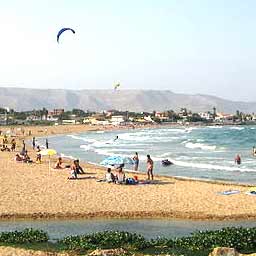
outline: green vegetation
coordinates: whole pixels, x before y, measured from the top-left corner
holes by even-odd
[[[147,241],[143,236],[126,232],[110,231],[106,231],[104,232],[100,232],[88,235],[77,236],[73,236],[65,238],[59,241],[59,243],[69,250],[89,249],[104,248],[121,248],[119,247],[130,249],[140,249],[138,250],[144,249],[150,247],[150,242]]]
[[[6,243],[10,244],[10,243],[14,244],[31,243],[38,243],[47,242],[49,238],[47,233],[43,231],[39,230],[27,229],[22,230],[24,231],[5,232],[2,232],[0,235],[0,243]]]
[[[86,253],[95,249],[106,249],[123,248],[136,255],[151,254],[151,255],[160,254],[182,255],[191,256],[206,256],[215,247],[231,247],[243,252],[251,252],[256,251],[256,227],[252,228],[236,228],[232,227],[214,231],[202,231],[196,232],[187,237],[171,239],[167,238],[161,238],[150,240],[146,240],[143,236],[126,232],[112,231],[105,231],[92,234],[77,236],[69,236],[53,244],[48,242],[48,235],[43,231],[30,229],[26,229],[22,231],[6,232],[0,234],[0,245],[6,245],[20,247],[38,250],[61,251],[73,251],[77,253]]]

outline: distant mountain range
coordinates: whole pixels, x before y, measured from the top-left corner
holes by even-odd
[[[45,108],[49,109],[58,108],[63,108],[66,110],[77,108],[85,110],[97,111],[114,109],[118,110],[141,111],[162,111],[171,109],[176,111],[183,107],[184,107],[195,112],[206,111],[211,111],[214,106],[217,108],[217,112],[235,113],[238,110],[247,113],[256,112],[256,102],[244,102],[232,101],[212,96],[198,94],[194,95],[173,93],[172,91],[166,90],[113,90],[73,90],[51,89],[36,89],[14,88],[0,88],[0,106],[12,108],[19,111]]]

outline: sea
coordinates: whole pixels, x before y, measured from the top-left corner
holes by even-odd
[[[256,158],[252,153],[253,146],[256,146],[256,126],[240,126],[224,126],[166,127],[122,130],[106,131],[90,131],[81,133],[60,135],[48,137],[50,148],[56,149],[59,155],[66,158],[75,159],[95,164],[100,166],[101,161],[110,156],[116,155],[126,157],[133,157],[136,151],[140,158],[139,171],[146,172],[146,155],[149,154],[154,161],[154,174],[179,177],[187,177],[195,179],[227,181],[242,183],[256,184]],[[241,164],[237,165],[233,159],[238,153],[241,157]],[[169,159],[174,165],[162,166],[162,160]],[[44,145],[45,138],[37,138],[38,145]],[[133,165],[126,165],[124,169],[133,170]]]

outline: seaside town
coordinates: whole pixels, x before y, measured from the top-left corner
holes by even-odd
[[[162,124],[175,123],[183,125],[189,125],[190,123],[205,124],[256,124],[256,113],[244,113],[237,110],[234,114],[228,113],[218,112],[215,107],[208,111],[195,113],[186,108],[180,108],[180,111],[169,110],[160,112],[159,111],[147,112],[133,112],[117,110],[104,110],[99,112],[87,111],[79,109],[66,110],[62,108],[58,108],[51,110],[44,108],[38,110],[24,111],[16,111],[7,107],[0,107],[0,125],[47,125],[70,124],[84,124],[105,126],[112,125],[129,125]]]

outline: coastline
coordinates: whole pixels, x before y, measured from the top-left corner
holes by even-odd
[[[112,218],[158,218],[204,220],[245,220],[256,219],[256,197],[243,194],[251,185],[232,183],[220,181],[209,181],[189,179],[181,177],[169,177],[156,175],[156,182],[152,184],[132,186],[99,183],[95,180],[102,178],[104,174],[104,168],[89,164],[82,164],[87,174],[81,176],[81,179],[71,181],[67,179],[69,172],[65,170],[49,172],[47,159],[43,159],[43,164],[32,164],[16,163],[13,159],[15,153],[1,152],[0,162],[2,169],[0,176],[0,193],[1,197],[0,214],[0,220],[19,219],[47,219]],[[61,134],[83,132],[101,129],[101,127],[89,127],[84,125],[80,127],[65,126],[53,127],[26,127],[25,136],[20,135],[18,145],[22,139],[27,138]],[[239,189],[241,193],[228,196],[218,194],[218,192],[230,189]],[[145,179],[145,173],[138,173],[139,179]],[[29,147],[29,153],[34,160],[35,154]],[[26,132],[30,130],[32,134],[28,136]],[[129,177],[134,174],[127,172]],[[46,128],[48,133],[44,132]],[[69,159],[64,161],[68,163]]]

